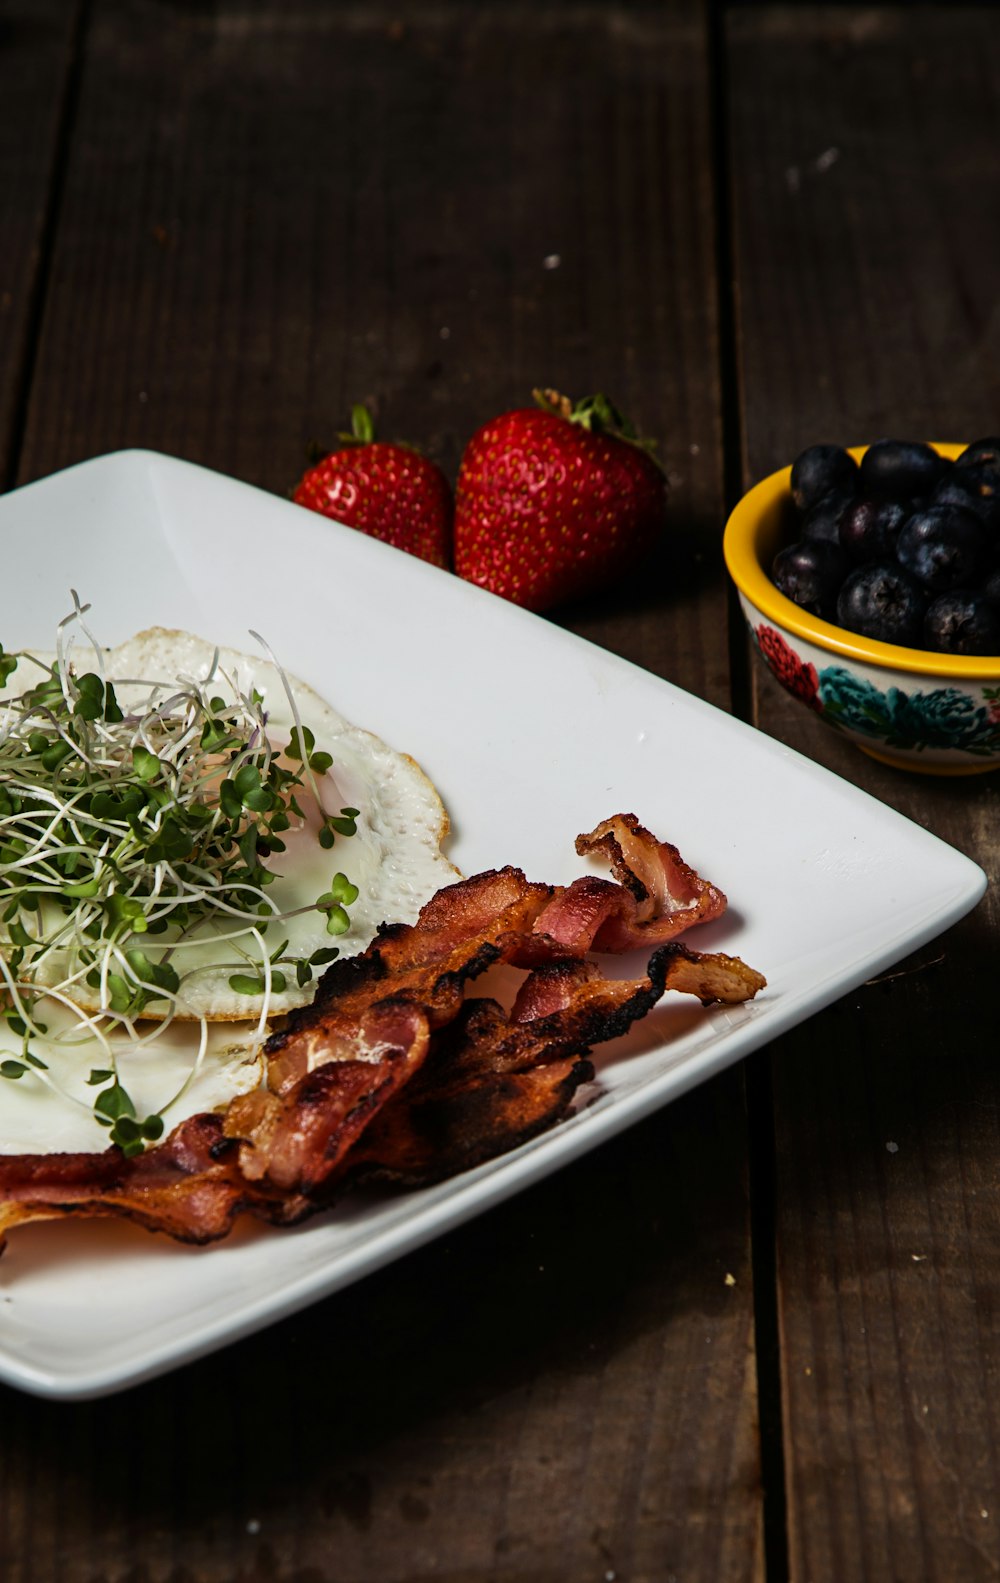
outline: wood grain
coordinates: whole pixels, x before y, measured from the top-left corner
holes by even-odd
[[[773,1066],[777,1144],[777,1223],[791,1578],[992,1578],[1000,1567],[1000,1486],[996,1411],[997,1079],[990,1007],[999,921],[993,892],[965,923],[777,1046]],[[734,12],[728,34],[740,355],[747,481],[782,465],[813,440],[862,441],[885,434],[969,440],[996,428],[998,336],[995,266],[1000,238],[1000,157],[995,136],[1000,97],[1000,57],[993,20],[985,10],[768,8]],[[757,671],[755,717],[763,728],[837,770],[973,856],[995,880],[998,869],[996,777],[942,781],[877,766],[811,717]]]
[[[68,110],[81,6],[50,0],[25,2],[7,5],[0,16],[0,235],[4,239],[0,259],[0,489],[12,483],[26,388],[29,379],[35,320],[45,282],[46,246],[52,209],[59,187],[61,142]]]
[[[23,480],[104,449],[151,444],[284,494],[304,467],[308,443],[332,439],[358,398],[377,406],[381,432],[417,442],[454,474],[465,439],[498,410],[529,403],[534,385],[560,383],[576,395],[604,386],[658,445],[673,488],[672,531],[648,573],[622,594],[576,613],[575,625],[589,636],[723,704],[728,701],[718,539],[722,502],[705,28],[696,5],[657,7],[430,7],[401,21],[379,7],[179,10],[132,2],[94,10],[81,95],[83,135],[74,139],[20,476]]]
[[[660,443],[673,481],[673,538],[638,589],[563,617],[575,629],[724,704],[728,696],[723,587],[718,567],[722,500],[706,22],[700,5],[508,5],[183,7],[128,0],[93,6],[18,477],[25,481],[85,456],[133,444],[165,449],[283,493],[301,469],[307,440],[333,433],[358,397],[376,401],[383,430],[423,443],[453,473],[465,436],[540,381],[609,390]],[[763,1572],[743,1091],[731,1073],[505,1208],[296,1319],[125,1398],[65,1410],[5,1393],[0,1462],[0,1571],[6,1583],[244,1583],[586,1578],[758,1580]]]

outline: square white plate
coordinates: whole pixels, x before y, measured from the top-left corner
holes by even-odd
[[[575,1115],[543,1137],[458,1179],[416,1193],[360,1195],[294,1231],[242,1226],[220,1246],[193,1250],[114,1222],[41,1223],[13,1231],[0,1265],[0,1379],[45,1396],[83,1399],[123,1388],[221,1346],[331,1293],[544,1176],[765,1043],[943,930],[977,903],[986,883],[979,867],[914,824],[767,737],[634,666],[443,572],[249,486],[158,454],[125,451],[85,463],[0,499],[3,576],[0,634],[5,647],[49,647],[75,587],[92,605],[91,625],[109,645],[148,625],[178,626],[241,649],[254,649],[248,629],[260,630],[287,668],[311,683],[343,714],[416,757],[440,789],[453,823],[448,855],[466,873],[513,862],[533,878],[562,884],[583,871],[573,838],[612,812],[630,811],[730,896],[729,914],[691,936],[696,947],[736,953],[768,976],[768,989],[748,1007],[709,1009],[675,995],[625,1037],[599,1052],[599,1083]]]

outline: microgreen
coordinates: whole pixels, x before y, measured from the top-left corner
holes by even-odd
[[[7,655],[0,644],[0,685],[5,686],[18,665],[18,655]]]
[[[257,1029],[263,1037],[270,995],[286,989],[289,969],[300,987],[338,953],[334,946],[305,957],[287,956],[288,942],[266,948],[263,933],[283,916],[265,893],[276,876],[268,861],[286,848],[281,835],[306,817],[300,799],[307,794],[319,812],[318,843],[322,850],[355,833],[358,809],[326,810],[319,783],[334,762],[301,721],[293,694],[273,654],[295,721],[291,740],[283,749],[269,740],[264,699],[255,689],[243,690],[214,663],[203,680],[179,679],[176,686],[106,677],[103,653],[84,622],[87,610],[74,595],[74,610],[60,626],[56,660],[49,665],[33,655],[0,653],[0,686],[18,669],[29,674],[24,692],[0,705],[0,973],[6,1025],[21,1047],[0,1063],[0,1077],[18,1081],[33,1073],[52,1087],[45,1063],[28,1045],[48,1031],[35,1009],[46,997],[73,1009],[75,985],[84,984],[100,1010],[79,1013],[79,1025],[68,1037],[85,1049],[79,1027],[98,1038],[108,1062],[90,1071],[94,1116],[125,1154],[134,1154],[163,1132],[161,1115],[139,1116],[118,1075],[109,1034],[134,1035],[133,1022],[151,1007],[167,1022],[183,1003],[185,954],[200,927],[233,944],[231,984],[236,993],[263,998]],[[343,933],[358,889],[340,872],[314,904],[331,934]],[[73,665],[73,643],[81,632],[93,653],[90,669]]]

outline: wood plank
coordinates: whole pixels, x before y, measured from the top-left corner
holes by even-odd
[[[777,1210],[791,1576],[795,1579],[993,1577],[1000,1563],[1000,1484],[996,1394],[997,1088],[989,985],[994,975],[999,908],[993,891],[972,917],[891,974],[865,987],[776,1047],[772,1069],[777,1140]],[[748,482],[782,465],[813,440],[856,442],[886,434],[967,440],[996,428],[999,324],[994,266],[1000,240],[1000,158],[995,135],[1000,97],[1000,53],[992,16],[986,10],[765,7],[732,14],[728,34],[739,323]],[[757,670],[754,718],[764,729],[838,771],[974,856],[995,880],[999,867],[995,776],[944,782],[877,766],[806,714]]]
[[[153,13],[141,4],[94,12],[82,114],[89,116],[102,82],[113,77],[114,101],[102,107],[102,134],[76,138],[20,477],[23,481],[101,450],[151,444],[284,493],[300,473],[309,443],[342,428],[352,399],[373,401],[384,433],[406,435],[454,473],[466,438],[487,417],[530,400],[532,386],[558,381],[575,394],[604,386],[659,445],[673,488],[672,530],[648,579],[575,615],[582,632],[721,703],[728,703],[717,531],[721,512],[711,183],[689,179],[708,157],[703,22],[687,0],[664,16],[657,7],[523,7],[418,12],[403,26],[371,7],[178,15],[168,28],[159,15],[157,78],[136,68]],[[310,48],[321,51],[322,74],[302,67]]]
[[[0,331],[0,489],[11,485],[36,315],[45,261],[45,245],[51,206],[57,193],[60,138],[70,95],[80,7],[61,0],[6,5],[0,21]]]
[[[453,472],[466,434],[543,380],[577,391],[604,385],[661,441],[674,486],[675,549],[660,556],[673,581],[567,616],[576,629],[722,702],[727,696],[722,583],[717,571],[721,489],[705,22],[701,6],[436,4],[399,11],[378,5],[183,8],[95,3],[20,471],[25,481],[93,453],[133,444],[163,448],[283,492],[295,478],[307,439],[334,431],[356,397],[376,399],[385,430],[422,442]],[[339,1297],[166,1381],[68,1413],[7,1394],[0,1458],[0,1568],[7,1583],[87,1583],[96,1576],[215,1580],[531,1577],[760,1579],[762,1562],[742,1084],[730,1073],[512,1204]]]

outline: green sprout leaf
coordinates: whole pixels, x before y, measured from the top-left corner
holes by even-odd
[[[72,756],[74,750],[72,743],[64,740],[59,740],[45,748],[40,755],[42,767],[52,775]]]
[[[303,760],[312,752],[315,746],[315,737],[309,727],[293,728],[290,740],[285,749],[286,755],[294,760]]]
[[[228,984],[237,994],[248,995],[257,995],[263,993],[264,987],[263,978],[257,975],[235,974],[228,977]]]
[[[333,879],[330,890],[319,897],[316,903],[317,909],[328,913],[326,929],[328,934],[337,935],[345,933],[350,928],[350,920],[346,908],[356,900],[359,894],[358,888],[341,873],[337,873]]]
[[[113,894],[105,901],[105,911],[113,928],[126,929],[133,933],[145,933],[148,927],[143,903],[135,897],[125,897]]]
[[[340,949],[336,947],[319,948],[310,956],[309,961],[310,965],[314,967],[324,965],[336,959],[340,954]]]
[[[132,765],[134,772],[142,782],[154,780],[160,771],[161,765],[158,757],[140,744],[133,749],[132,758]]]
[[[354,836],[357,828],[356,822],[360,811],[355,808],[341,808],[341,817],[329,816],[327,822],[336,833],[346,837]]]
[[[330,893],[339,902],[346,906],[352,905],[357,899],[359,895],[359,889],[343,873],[339,872],[333,876]]]
[[[133,1157],[142,1152],[147,1141],[155,1141],[162,1136],[164,1124],[160,1115],[153,1115],[140,1120],[133,1115],[123,1114],[115,1120],[110,1132],[111,1141],[119,1147],[126,1158]]]
[[[116,1077],[109,1087],[105,1088],[96,1096],[93,1109],[98,1119],[103,1118],[110,1122],[117,1122],[121,1117],[135,1118],[135,1110],[132,1100]]]
[[[240,974],[231,975],[228,980],[229,985],[237,994],[252,995],[260,995],[264,993],[266,987],[264,974]],[[279,971],[271,971],[271,988],[273,993],[280,993],[285,990],[287,983],[286,976]]]
[[[87,880],[64,886],[62,895],[71,899],[89,899],[97,896],[100,889],[100,882],[96,876]]]

